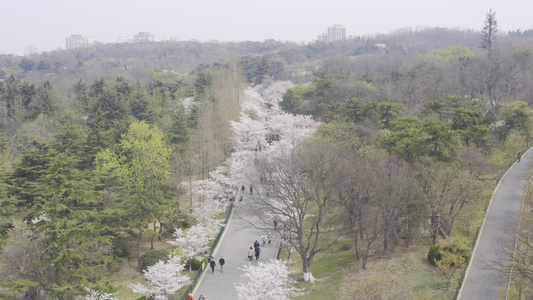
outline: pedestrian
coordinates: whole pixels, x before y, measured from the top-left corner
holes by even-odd
[[[221,273],[223,273],[223,267],[225,263],[225,259],[221,256],[219,260],[219,264],[221,268]]]
[[[272,235],[269,231],[267,234],[268,244],[270,247],[272,240]]]
[[[250,195],[253,195],[253,187],[250,185],[249,191],[250,189]]]
[[[193,298],[191,294],[188,294],[187,298],[185,299],[188,300],[193,300]]]
[[[274,230],[277,231],[277,229],[278,221],[276,220],[273,221],[274,226]]]
[[[517,162],[520,162],[521,160],[521,152],[518,152],[518,157]]]
[[[242,207],[242,204],[243,198],[241,194],[239,202],[239,207]]]
[[[260,246],[258,241],[256,240],[254,243],[254,248],[258,248]]]
[[[256,260],[259,260],[260,253],[261,251],[260,247],[256,247],[255,250],[255,254]]]
[[[201,294],[198,299],[199,300],[205,300],[205,299],[203,295],[204,294]]]
[[[212,270],[212,274],[214,274],[214,270],[216,265],[215,261],[212,259],[210,262],[210,266]]]
[[[250,247],[250,250],[248,252],[248,257],[250,261],[252,261],[254,254],[255,253],[252,247]]]
[[[267,241],[267,238],[264,233],[261,237],[263,245],[263,248],[265,246]]]
[[[245,186],[243,185],[242,184],[241,190],[244,195],[245,190]]]

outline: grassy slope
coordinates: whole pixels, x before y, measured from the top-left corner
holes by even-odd
[[[353,284],[365,279],[365,277],[374,275],[378,276],[386,274],[397,278],[417,295],[421,300],[430,295],[432,299],[452,299],[460,272],[459,269],[456,273],[449,288],[445,289],[443,281],[439,280],[437,274],[437,268],[431,265],[427,260],[428,245],[414,245],[407,249],[401,246],[396,247],[387,258],[370,259],[367,270],[362,270],[359,263],[355,259],[353,248],[346,250],[337,249],[317,256],[312,266],[313,274],[317,279],[313,284],[303,281],[300,259],[293,253],[291,260],[295,261],[291,266],[294,278],[298,280],[299,287],[303,288],[309,293],[296,299],[348,299],[347,292]]]

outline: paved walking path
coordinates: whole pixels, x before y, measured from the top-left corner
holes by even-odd
[[[257,264],[255,258],[251,263],[246,255],[256,239],[262,244],[260,237],[265,231],[257,228],[268,228],[269,225],[263,224],[251,209],[250,200],[249,195],[245,193],[242,208],[237,204],[223,236],[214,254],[214,257],[217,264],[213,275],[210,268],[203,272],[202,276],[199,283],[193,293],[193,298],[197,299],[202,293],[206,300],[225,299],[237,299],[237,295],[234,288],[235,284],[239,282],[242,271],[238,269],[247,264]],[[265,247],[261,246],[261,252],[259,261],[267,261],[277,256],[277,250],[275,245]],[[226,262],[223,273],[221,273],[218,261],[222,255]]]
[[[533,152],[531,149],[522,156],[520,163],[515,163],[502,178],[495,191],[492,199],[489,205],[484,223],[481,229],[479,238],[474,250],[470,264],[468,268],[462,289],[459,295],[459,299],[468,300],[484,299],[482,300],[498,299],[498,291],[507,288],[508,283],[508,279],[503,276],[501,272],[486,267],[490,261],[503,261],[508,259],[501,251],[501,240],[509,241],[513,246],[515,242],[515,235],[514,231],[518,223],[516,216],[520,209],[523,196],[527,186],[531,169],[531,164],[533,160]]]

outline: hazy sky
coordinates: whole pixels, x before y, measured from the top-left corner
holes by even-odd
[[[533,28],[533,0],[527,0],[330,0],[150,0],[0,0],[0,54],[12,54],[23,55],[30,45],[40,51],[47,51],[65,48],[65,38],[73,34],[80,34],[101,42],[115,42],[118,37],[132,38],[137,32],[144,31],[152,32],[157,40],[167,37],[177,37],[181,40],[195,39],[205,41],[213,39],[221,41],[261,41],[268,39],[310,42],[334,23],[346,26],[347,35],[364,35],[387,32],[404,27],[435,27],[481,29],[486,13],[491,9],[496,12],[500,32],[519,29],[525,30]]]

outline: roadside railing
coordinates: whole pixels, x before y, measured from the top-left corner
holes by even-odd
[[[196,286],[201,275],[206,266],[204,261],[202,265],[197,272],[194,277],[191,281],[191,283],[187,289],[181,296],[182,297],[174,297],[178,295],[174,295],[173,297],[170,297],[170,299],[177,299],[184,300],[187,298],[188,294],[192,292]],[[220,239],[223,234],[233,210],[233,205],[230,205],[225,219],[221,226],[220,230],[215,239],[210,249],[210,256],[212,256],[214,251],[219,243]]]

